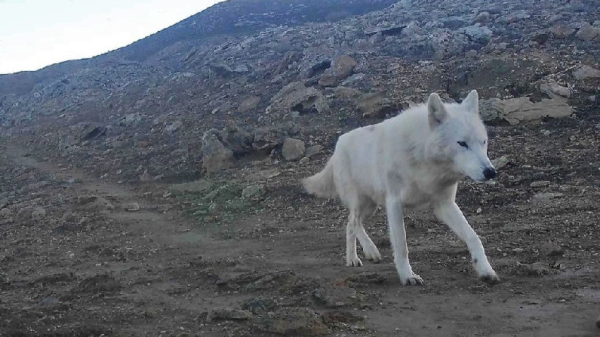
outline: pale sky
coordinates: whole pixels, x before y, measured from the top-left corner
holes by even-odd
[[[122,47],[174,24],[222,0],[0,0],[0,74],[10,73],[27,70],[36,70],[51,64],[72,59],[88,58]]]

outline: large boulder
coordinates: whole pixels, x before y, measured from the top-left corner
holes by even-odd
[[[287,114],[295,111],[300,114],[317,113],[325,113],[329,111],[329,106],[324,96],[316,89],[311,87],[307,87],[301,82],[294,82],[287,85],[278,92],[271,100],[271,105],[269,110],[272,112],[278,112],[282,114]]]
[[[351,56],[343,55],[334,60],[332,68],[329,68],[321,77],[318,82],[320,86],[335,86],[341,81],[351,75],[357,63]]]
[[[301,159],[304,155],[305,151],[305,143],[301,140],[290,138],[285,138],[282,148],[282,154],[284,158],[288,161],[293,161]]]
[[[202,167],[206,169],[210,173],[231,167],[234,158],[233,151],[224,145],[219,138],[218,131],[213,129],[206,131],[203,137],[203,144],[202,151],[203,155],[202,162]]]
[[[570,117],[573,113],[573,109],[567,103],[566,99],[558,96],[552,99],[544,99],[539,102],[533,102],[527,97],[522,97],[503,100],[495,98],[484,100],[480,100],[479,105],[480,113],[484,121],[499,121],[503,120],[512,125],[538,120],[544,117],[557,118]]]

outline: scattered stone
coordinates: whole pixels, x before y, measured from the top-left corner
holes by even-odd
[[[286,138],[283,143],[282,150],[282,154],[284,158],[288,161],[294,161],[299,159],[303,157],[305,152],[305,143],[301,140],[290,138]]]
[[[311,160],[307,157],[303,157],[303,158],[299,160],[299,164],[301,165],[305,165],[309,163],[310,161]]]
[[[316,89],[312,87],[307,87],[301,82],[294,82],[287,85],[283,88],[271,100],[271,111],[277,111],[284,114],[291,113],[292,111],[296,111],[301,115],[313,113],[325,113],[329,111],[329,106],[324,96]]]
[[[541,45],[545,43],[546,43],[550,36],[550,34],[546,32],[539,32],[534,34],[529,38],[533,41]]]
[[[581,27],[579,30],[575,35],[578,38],[585,41],[593,41],[600,40],[600,29],[599,27],[595,27],[586,22],[581,25]]]
[[[486,26],[482,26],[477,24],[471,26],[465,27],[459,30],[459,31],[467,36],[472,41],[482,44],[487,44],[491,39],[493,34],[491,30]]]
[[[540,252],[550,257],[555,257],[564,255],[564,250],[561,246],[561,245],[555,242],[549,241],[540,245]]]
[[[550,274],[552,272],[550,268],[546,263],[540,262],[536,262],[531,264],[525,264],[517,263],[514,269],[513,273],[517,275],[530,276],[542,276]]]
[[[573,72],[573,77],[578,80],[583,80],[593,78],[600,78],[600,70],[598,70],[587,65],[581,65],[579,68],[574,71]]]
[[[125,127],[134,127],[138,125],[142,120],[142,117],[137,113],[133,114],[129,114],[123,117],[118,121],[118,125]]]
[[[486,11],[484,11],[479,13],[476,16],[473,21],[475,23],[485,23],[489,21],[490,17],[490,13]]]
[[[202,162],[202,167],[206,169],[210,173],[231,167],[233,163],[234,158],[232,150],[225,147],[219,139],[217,131],[213,129],[206,131],[203,137],[203,144],[202,151],[203,155]]]
[[[254,131],[254,135],[252,144],[252,148],[255,150],[265,152],[270,152],[275,148],[283,144],[284,140],[298,133],[298,130],[295,124],[291,122],[284,124],[280,125],[266,128],[260,128]]]
[[[542,193],[539,193],[534,195],[532,199],[533,202],[542,203],[547,203],[555,199],[563,197],[564,195],[563,193],[555,192],[546,192]]]
[[[491,160],[492,165],[494,166],[496,170],[499,170],[503,168],[509,163],[509,159],[505,156],[501,156],[501,157]]]
[[[141,182],[146,182],[153,181],[153,177],[149,174],[148,170],[146,169],[140,177],[141,178],[139,178]]]
[[[35,221],[39,221],[43,220],[46,216],[46,210],[42,207],[35,207],[33,210],[32,215],[32,219]]]
[[[331,332],[320,315],[314,311],[307,308],[282,308],[274,312],[261,316],[254,324],[256,329],[262,332],[288,336],[299,336],[304,335],[313,336],[326,335]]]
[[[377,92],[363,95],[359,100],[358,107],[363,114],[362,116],[366,118],[384,118],[388,114],[395,112],[397,109],[396,105],[389,99],[386,96],[385,92]]]
[[[248,186],[242,190],[242,194],[241,196],[246,199],[254,198],[255,197],[259,197],[265,194],[266,192],[263,185],[252,185]]]
[[[517,253],[521,253],[525,250],[522,248],[516,248],[512,250],[514,251],[512,252]]]
[[[14,213],[8,208],[4,208],[0,209],[0,218],[8,218]]]
[[[367,30],[365,31],[365,35],[369,36],[373,36],[377,35],[382,36],[388,36],[397,35],[401,34],[404,29],[407,25],[403,25],[401,26],[393,26],[386,28],[379,28],[371,30]]]
[[[561,39],[565,39],[572,35],[575,31],[575,29],[574,28],[563,25],[556,25],[550,28],[550,32],[553,36],[554,38]]]
[[[344,286],[324,285],[317,289],[312,292],[312,297],[320,304],[326,306],[324,307],[333,308],[345,307],[358,304],[361,300],[358,294],[354,289]]]
[[[256,315],[257,314],[269,311],[272,311],[277,308],[277,303],[273,300],[257,298],[253,298],[241,304],[242,309],[249,311]]]
[[[131,202],[133,203],[125,204],[123,208],[127,211],[135,212],[140,210],[140,205],[136,202]]]
[[[175,133],[178,130],[183,126],[183,123],[181,121],[177,121],[172,124],[168,126],[165,128],[165,132],[170,135],[171,134]]]
[[[306,151],[305,156],[309,158],[310,158],[318,154],[322,153],[324,147],[320,145],[315,145],[306,149]]]
[[[115,206],[103,197],[95,195],[84,195],[78,197],[77,202],[80,208],[87,210],[103,211],[104,210],[111,210],[115,208]]]
[[[242,113],[248,111],[250,111],[256,108],[259,104],[261,100],[260,97],[256,96],[251,96],[242,101],[238,107],[238,112]]]
[[[543,99],[539,102],[533,102],[527,97],[522,97],[504,100],[494,98],[487,100],[480,100],[480,113],[484,121],[504,120],[513,126],[525,122],[539,120],[544,117],[557,118],[570,117],[573,113],[573,109],[567,103],[566,99],[560,97],[556,97],[552,99]]]
[[[236,321],[247,320],[251,319],[254,316],[250,312],[245,310],[225,309],[221,309],[217,310],[213,310],[207,317],[207,321],[209,322],[213,321],[226,320]]]
[[[340,81],[346,78],[351,75],[357,63],[351,56],[343,55],[334,60],[332,67],[325,71],[325,72],[318,81],[319,85],[327,87],[328,86],[333,86],[337,85]]]
[[[541,91],[546,94],[552,98],[554,98],[556,95],[568,98],[569,97],[571,96],[571,91],[568,87],[562,86],[554,82],[547,82],[549,83],[544,83],[540,85],[540,91]]]
[[[535,181],[530,184],[530,187],[535,187],[533,188],[540,187],[545,187],[550,185],[552,183],[549,181]]]
[[[350,323],[354,323],[363,321],[366,319],[363,317],[355,314],[351,312],[343,311],[329,311],[322,314],[322,318],[325,323],[328,324]]]

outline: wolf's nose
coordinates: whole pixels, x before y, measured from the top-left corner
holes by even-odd
[[[487,167],[489,168],[485,168],[483,172],[485,179],[489,180],[495,178],[497,175],[497,173],[495,169],[491,167]]]

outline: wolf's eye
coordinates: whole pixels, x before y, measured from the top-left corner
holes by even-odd
[[[458,144],[463,147],[468,149],[468,146],[466,142],[462,141],[458,141]]]

